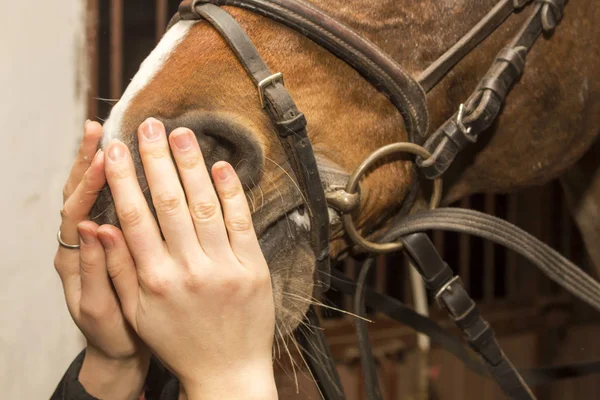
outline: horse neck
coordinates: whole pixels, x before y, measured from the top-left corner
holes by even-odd
[[[497,0],[433,0],[429,1],[399,0],[382,0],[378,1],[356,0],[308,0],[323,11],[346,24],[375,43],[407,70],[414,73],[422,70],[435,60],[448,48],[457,41],[493,7]]]

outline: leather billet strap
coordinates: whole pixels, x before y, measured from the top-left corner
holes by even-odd
[[[295,30],[325,48],[351,66],[373,85],[387,96],[403,116],[410,142],[420,144],[424,142],[428,130],[429,118],[425,92],[414,78],[382,50],[373,43],[347,26],[329,16],[312,5],[299,0],[201,0],[196,3],[208,2],[218,5],[229,5],[246,9],[281,23]]]
[[[463,331],[466,340],[472,349],[479,354],[491,375],[509,398],[519,400],[529,400],[536,399],[519,373],[507,358],[497,342],[493,331],[489,324],[483,319],[477,306],[464,288],[461,282],[439,255],[434,245],[425,233],[415,233],[405,236],[401,239],[411,260],[421,275],[428,289],[434,293],[436,299],[441,306],[446,309],[457,327]]]
[[[297,107],[284,85],[281,75],[273,74],[262,59],[249,37],[230,14],[216,5],[196,0],[186,0],[181,3],[179,10],[180,19],[191,20],[205,19],[216,29],[227,42],[260,92],[260,98],[264,100],[264,107],[274,126],[305,199],[307,211],[310,219],[311,244],[316,256],[317,283],[316,287],[323,292],[329,288],[330,273],[329,254],[329,219],[327,203],[312,147],[306,131],[306,119]]]
[[[346,398],[336,364],[327,341],[324,330],[320,325],[319,318],[313,304],[308,309],[305,318],[305,323],[299,325],[295,332],[296,338],[302,350],[306,355],[304,359],[311,372],[311,376],[314,380],[322,396],[323,400],[345,400]]]
[[[440,57],[421,73],[417,78],[424,90],[428,92],[461,60],[480,43],[492,33],[517,9],[521,8],[532,0],[501,0],[465,35]]]
[[[507,47],[500,51],[491,67],[479,83],[476,89],[464,105],[464,113],[456,113],[429,137],[424,146],[433,156],[425,160],[417,157],[417,164],[425,177],[432,179],[439,177],[448,169],[460,151],[478,139],[478,135],[490,127],[499,115],[502,106],[512,86],[518,81],[524,70],[526,56],[541,33],[553,29],[562,16],[566,0],[537,0],[532,12],[517,35]]]
[[[489,372],[483,363],[472,357],[472,354],[460,339],[431,319],[418,313],[411,307],[390,296],[380,293],[369,287],[364,287],[364,304],[372,309],[387,316],[396,321],[430,337],[432,341],[448,352],[452,354],[474,373],[484,377],[490,377]],[[558,380],[569,379],[595,374],[600,374],[600,361],[577,362],[566,364],[537,367],[529,369],[519,369],[519,372],[530,386],[554,383]],[[359,289],[356,282],[337,269],[332,268],[331,288],[349,296],[355,296]],[[360,320],[356,319],[355,324]]]

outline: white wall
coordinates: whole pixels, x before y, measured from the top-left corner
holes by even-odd
[[[53,259],[56,248],[55,234],[59,225],[59,211],[61,207],[61,189],[75,153],[85,114],[85,68],[84,15],[85,0],[16,1],[0,0],[0,258],[0,398],[13,400],[47,399],[71,360],[83,346],[83,342],[69,316],[63,298],[60,282],[53,268]]]

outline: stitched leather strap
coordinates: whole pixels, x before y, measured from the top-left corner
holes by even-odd
[[[489,372],[481,362],[474,358],[469,350],[458,337],[448,331],[433,320],[418,313],[411,307],[390,296],[380,293],[370,287],[364,287],[364,299],[366,306],[391,318],[396,321],[430,337],[432,341],[439,345],[464,363],[466,367],[480,376],[489,377]],[[561,379],[568,379],[600,373],[600,361],[588,361],[568,364],[545,366],[528,369],[519,369],[520,374],[530,386],[551,383]],[[331,288],[349,296],[355,296],[358,289],[357,282],[349,278],[342,272],[336,269],[332,269]]]
[[[518,80],[523,72],[526,55],[542,32],[546,30],[554,29],[557,22],[562,16],[565,0],[537,0],[532,12],[517,35],[507,47],[500,51],[491,67],[479,83],[476,89],[466,102],[464,108],[465,114],[464,118],[460,118],[457,112],[429,137],[424,146],[433,156],[425,160],[417,157],[416,162],[424,176],[430,179],[436,178],[443,174],[450,166],[458,154],[462,150],[470,143],[475,142],[480,134],[491,126],[498,116],[508,93],[512,87]]]
[[[311,144],[306,132],[306,120],[303,114],[299,111],[281,79],[274,78],[274,76],[262,59],[249,37],[229,13],[215,5],[196,0],[184,0],[179,7],[179,18],[193,20],[204,18],[216,29],[227,42],[243,66],[254,83],[262,93],[261,97],[264,97],[264,106],[277,132],[280,141],[304,196],[309,217],[312,246],[316,256],[317,288],[323,291],[328,290],[330,277],[329,254],[329,215],[325,196]]]
[[[483,18],[465,35],[425,70],[416,78],[427,93],[461,60],[480,43],[492,33],[512,14],[515,9],[522,7],[531,0],[500,0],[484,18]]]
[[[246,9],[279,22],[297,31],[325,48],[351,66],[379,90],[385,93],[403,116],[410,141],[419,144],[424,142],[428,130],[429,118],[425,92],[416,80],[395,61],[373,43],[347,26],[329,16],[310,4],[294,0],[186,0],[181,4],[197,4],[209,2],[218,5],[231,5]]]
[[[534,396],[518,372],[506,357],[499,345],[489,324],[481,316],[478,308],[462,285],[461,280],[453,278],[454,274],[447,264],[440,257],[435,247],[426,234],[422,233],[412,233],[401,238],[410,257],[416,268],[422,276],[428,288],[435,294],[436,299],[448,312],[453,321],[463,332],[471,348],[479,354],[493,377],[501,388],[511,399],[524,400],[533,400]]]
[[[522,255],[551,279],[570,293],[596,310],[600,312],[600,283],[591,277],[559,253],[528,233],[504,220],[473,210],[457,208],[439,208],[434,210],[419,212],[406,217],[388,231],[380,241],[387,242],[395,240],[401,236],[417,232],[422,232],[430,230],[447,230],[474,235],[497,243]]]

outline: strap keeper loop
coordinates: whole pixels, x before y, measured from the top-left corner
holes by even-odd
[[[303,113],[300,113],[291,119],[276,122],[277,131],[281,137],[287,137],[291,135],[296,135],[305,130],[307,123],[306,119]]]
[[[541,12],[541,18],[543,30],[546,32],[552,31],[556,26],[563,16],[565,3],[565,0],[535,0],[543,5]]]
[[[522,47],[512,48],[514,47],[506,47],[497,54],[496,60],[501,61],[507,62],[512,66],[519,76],[521,76],[525,67],[525,58],[521,54],[522,50],[526,55],[526,50]]]
[[[197,5],[209,2],[206,0],[183,0],[180,4],[178,10],[180,16],[182,20],[198,20],[202,18],[195,10]]]
[[[513,0],[513,6],[515,9],[519,9],[523,7],[531,1],[532,0]]]
[[[469,345],[485,359],[491,366],[496,366],[504,361],[504,355],[496,340],[495,335],[489,324],[485,320],[476,334],[468,338]]]

